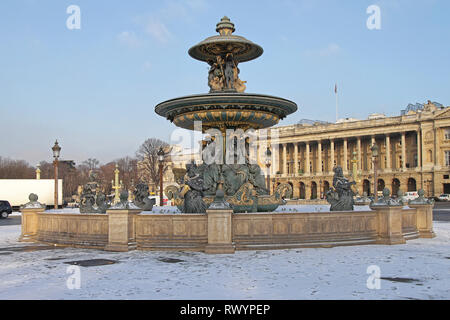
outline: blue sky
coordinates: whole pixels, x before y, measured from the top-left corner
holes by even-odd
[[[189,58],[187,52],[190,47],[215,33],[215,26],[222,16],[228,15],[236,26],[236,33],[262,46],[265,51],[259,59],[240,65],[241,79],[247,81],[247,92],[275,95],[293,100],[298,104],[300,110],[279,124],[293,124],[302,118],[335,121],[334,83],[339,84],[339,117],[367,118],[368,114],[377,112],[396,116],[407,104],[432,100],[450,106],[450,2],[446,0],[387,0],[383,1],[319,0],[244,1],[178,0],[146,1],[90,0],[2,0],[0,4],[0,118],[2,122],[0,156],[26,160],[33,164],[43,160],[51,161],[51,147],[57,137],[62,147],[62,158],[80,162],[88,158],[96,158],[104,163],[126,155],[132,156],[145,139],[155,137],[168,141],[174,126],[154,113],[155,105],[167,99],[190,94],[207,92],[207,64]],[[66,28],[67,7],[73,4],[81,8],[81,30],[70,30]],[[381,30],[368,30],[366,9],[374,3],[381,8]]]

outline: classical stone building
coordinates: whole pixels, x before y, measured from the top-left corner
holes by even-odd
[[[424,189],[427,196],[437,196],[443,193],[450,193],[450,108],[429,101],[418,108],[409,108],[396,117],[386,117],[382,115],[372,115],[366,120],[347,119],[334,124],[322,123],[284,126],[271,129],[272,145],[274,153],[271,170],[271,190],[279,183],[288,182],[293,186],[294,198],[305,199],[315,199],[323,196],[332,184],[333,178],[333,166],[340,165],[344,170],[346,176],[352,174],[352,160],[357,162],[357,189],[360,194],[373,194],[374,186],[374,172],[371,147],[375,143],[379,146],[378,168],[378,190],[388,187],[395,195],[400,188],[403,192]],[[262,166],[264,161],[259,161]]]

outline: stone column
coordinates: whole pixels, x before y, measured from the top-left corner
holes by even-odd
[[[402,159],[402,170],[406,170],[406,138],[406,134],[407,133],[403,132],[401,134],[401,143],[402,151],[401,149]]]
[[[420,238],[432,238],[436,237],[436,236],[433,230],[433,204],[408,204],[409,207],[417,209],[416,210],[417,224],[417,228],[419,232]]]
[[[310,174],[310,142],[306,142],[306,157],[305,170],[306,168],[305,172],[308,174]]]
[[[421,133],[419,128],[417,131],[417,167],[420,168],[421,168],[422,164],[421,139]]]
[[[434,169],[437,170],[441,169],[442,161],[442,154],[440,144],[441,137],[440,134],[440,130],[439,128],[435,128],[434,131],[434,139],[435,143],[434,154]],[[435,180],[434,186],[434,190],[438,189],[437,188],[437,179],[433,179]]]
[[[372,153],[370,150],[370,162],[369,160],[370,165],[370,169],[372,170],[374,169],[373,164],[372,157]],[[375,136],[371,136],[371,145],[369,147],[369,151],[370,149],[376,142]]]
[[[317,172],[321,174],[322,174],[323,170],[322,169],[322,143],[319,139],[318,144],[318,161]]]
[[[391,169],[392,165],[391,156],[390,139],[390,135],[388,134],[386,134],[386,168],[389,172]]]
[[[343,156],[343,162],[344,162],[343,166],[344,174],[348,174],[348,139],[346,138],[344,138],[343,145],[343,151],[344,155]]]
[[[294,144],[294,175],[297,176],[299,172],[298,161],[298,144],[296,141]]]
[[[108,220],[108,243],[104,250],[108,251],[123,252],[136,249],[135,229],[135,225],[136,215],[143,211],[142,210],[132,209],[125,209],[121,210],[116,209],[112,210],[107,210]]]
[[[35,241],[38,231],[38,214],[44,212],[46,208],[23,208],[21,211],[21,218],[22,222],[21,235],[19,238],[19,241],[24,242],[31,242]]]
[[[334,141],[332,138],[330,141],[330,161],[329,174],[333,174],[334,164],[335,159],[334,146]]]
[[[310,200],[312,195],[311,189],[311,185],[312,185],[311,181],[309,181],[305,183],[305,200]]]
[[[387,206],[376,206],[370,207],[377,212],[376,213],[377,238],[376,243],[381,244],[393,245],[406,243],[402,230],[402,206]]]
[[[283,146],[283,165],[282,163],[283,172],[282,172],[285,177],[287,174],[287,144],[285,143],[281,146]]]
[[[358,137],[357,140],[357,154],[358,166],[358,170],[361,171],[362,171],[362,164],[361,147],[361,137]]]
[[[235,252],[235,248],[232,241],[232,220],[233,210],[223,209],[219,210],[207,210],[208,224],[208,243],[205,248],[205,253],[212,254],[230,254]]]

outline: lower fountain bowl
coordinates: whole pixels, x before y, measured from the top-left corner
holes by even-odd
[[[259,129],[268,128],[277,124],[288,115],[297,111],[297,105],[293,102],[289,100],[277,97],[265,95],[230,92],[222,92],[188,96],[172,99],[158,104],[155,108],[155,112],[169,120],[179,127],[191,130],[194,130],[194,121],[201,121],[203,132],[211,128],[216,128],[222,130],[239,128],[244,130],[251,129]]]

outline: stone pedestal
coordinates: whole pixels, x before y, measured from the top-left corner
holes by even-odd
[[[409,204],[408,207],[416,209],[417,223],[417,228],[419,232],[420,238],[432,238],[437,237],[433,230],[433,211],[432,211],[434,204]]]
[[[135,228],[135,217],[143,210],[125,209],[123,210],[107,210],[108,220],[108,244],[105,248],[106,251],[124,252],[136,249]]]
[[[235,247],[232,241],[232,218],[233,210],[224,209],[224,210],[217,209],[215,210],[207,210],[208,222],[208,243],[205,249],[205,253],[212,254],[231,254],[235,252]]]
[[[403,236],[402,227],[402,206],[389,206],[375,206],[371,208],[376,211],[377,215],[377,239],[376,243],[379,244],[395,245],[398,244],[404,244],[407,242]]]
[[[18,241],[25,242],[33,242],[37,234],[38,228],[38,218],[37,214],[45,211],[45,208],[25,208],[21,210],[21,218],[22,226],[21,235]]]

